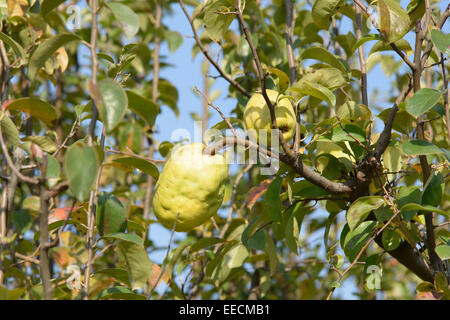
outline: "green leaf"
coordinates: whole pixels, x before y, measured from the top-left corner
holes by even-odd
[[[381,40],[376,43],[371,49],[369,56],[374,53],[376,52],[389,51],[393,50],[389,43],[387,43],[383,40]],[[403,39],[398,40],[393,43],[401,50],[405,52],[407,56],[412,53],[412,49],[411,46],[408,41],[407,41]]]
[[[182,44],[183,42],[183,38],[181,34],[175,31],[169,30],[165,30],[164,33],[165,39],[167,42],[169,50],[170,53],[174,53]]]
[[[317,83],[309,82],[303,79],[302,79],[291,87],[290,90],[300,93],[304,95],[310,95],[326,102],[332,107],[336,104],[336,99],[333,93],[327,88]]]
[[[98,57],[107,61],[113,64],[116,62],[114,60],[110,55],[103,53],[100,52],[98,53],[97,54]]]
[[[125,287],[116,286],[104,290],[99,293],[97,297],[97,299],[101,300],[105,299],[124,300],[145,300],[147,299],[145,295],[140,294],[136,293]]]
[[[290,83],[289,78],[284,72],[276,68],[268,68],[268,71],[278,77],[278,84],[277,84],[279,92],[282,93],[288,88]]]
[[[6,108],[10,110],[15,110],[25,112],[38,119],[41,120],[50,127],[53,127],[57,118],[57,113],[55,107],[48,103],[37,98],[31,98],[28,97],[24,98],[20,98],[13,101]]]
[[[382,239],[383,247],[386,251],[391,251],[396,249],[399,245],[401,241],[401,237],[398,232],[397,233],[394,229],[388,228],[383,231],[382,235]]]
[[[277,255],[276,246],[272,238],[266,230],[264,230],[264,231],[266,238],[266,253],[268,257],[269,261],[269,267],[271,276],[272,276],[277,273],[279,262],[279,260]]]
[[[14,123],[6,114],[2,112],[0,115],[0,124],[2,133],[6,136],[7,141],[13,148],[14,149],[19,146],[20,142],[19,133],[17,128]]]
[[[147,174],[152,176],[155,180],[157,180],[159,176],[159,171],[156,165],[146,160],[139,158],[128,156],[126,157],[122,157],[114,159],[113,162],[116,162],[131,168],[135,168]]]
[[[158,107],[150,100],[130,90],[126,90],[128,101],[128,108],[144,120],[145,120],[150,127],[153,127],[155,123],[155,120],[159,112]]]
[[[339,126],[335,127],[332,132],[330,137],[332,141],[338,142],[345,141],[355,141],[354,137],[360,141],[360,142],[364,142],[366,138],[365,136],[365,132],[359,127],[355,125],[350,124],[346,124],[345,126],[344,124],[345,131]],[[351,136],[347,133],[348,131],[351,135]]]
[[[260,250],[264,250],[265,248],[265,237],[264,230],[258,230],[248,241],[248,247],[253,249]]]
[[[347,81],[342,72],[335,68],[322,68],[306,73],[300,80],[292,85],[293,88],[302,87],[302,82],[316,83],[327,88],[331,91],[333,91],[343,86],[347,86]]]
[[[450,246],[448,245],[438,245],[435,250],[438,255],[442,260],[446,260],[450,259]]]
[[[379,9],[379,24],[381,32],[384,32],[389,42],[394,42],[400,39],[409,31],[410,25],[410,21],[409,17],[407,13],[400,5],[396,0],[378,0],[377,4]]]
[[[325,248],[328,248],[329,233],[332,225],[334,221],[336,216],[337,216],[338,212],[333,212],[335,213],[332,213],[328,216],[324,232],[324,242]]]
[[[22,207],[23,209],[27,209],[33,212],[39,212],[40,210],[40,198],[37,196],[29,196],[25,198],[22,203]]]
[[[302,214],[301,210],[303,206],[303,202],[298,202],[290,209],[289,209],[287,213],[288,217],[286,222],[285,231],[285,240],[287,245],[291,252],[297,255],[298,253],[298,242],[297,242],[300,232],[301,225],[296,217],[300,214]]]
[[[398,191],[397,198],[397,204],[400,209],[407,204],[412,203],[421,204],[421,200],[422,194],[419,187],[415,186],[401,186]],[[418,210],[406,210],[402,209],[401,211],[402,215],[406,221],[410,221],[414,217]]]
[[[365,221],[360,224],[357,228],[353,230],[348,232],[345,236],[343,249],[346,255],[351,262],[353,262],[358,254],[370,238],[372,235],[377,222],[373,221]]]
[[[409,98],[406,103],[406,109],[413,117],[418,117],[428,111],[433,107],[434,107],[439,100],[442,92],[432,89],[427,88],[423,88],[416,92],[413,97]]]
[[[171,142],[167,141],[164,141],[160,143],[158,147],[158,150],[162,157],[166,157],[172,149],[173,148],[173,144]]]
[[[114,2],[105,3],[112,11],[117,21],[122,25],[125,36],[130,40],[139,30],[139,19],[137,14],[131,9],[127,6],[121,3]]]
[[[168,106],[174,113],[177,118],[179,115],[179,110],[177,104],[179,95],[178,92],[177,88],[170,82],[164,79],[160,79],[158,86],[159,97],[158,98],[162,103],[163,104]]]
[[[442,198],[444,194],[444,189],[445,183],[443,175],[438,171],[433,171],[427,182],[426,182],[422,196],[422,205],[428,205],[436,207],[441,203]]]
[[[428,292],[434,290],[434,284],[430,283],[431,282],[424,281],[417,285],[416,290],[418,292]]]
[[[266,193],[265,200],[265,212],[276,222],[281,223],[282,219],[281,212],[281,205],[279,196],[281,191],[282,177],[278,177],[272,181],[269,186]]]
[[[312,8],[312,17],[316,25],[323,29],[327,30],[331,23],[331,17],[336,13],[338,9],[345,2],[342,0],[316,0]]]
[[[108,268],[100,270],[99,270],[94,273],[97,274],[104,274],[108,276],[112,277],[128,286],[131,286],[128,272],[126,269],[118,268]]]
[[[21,234],[25,233],[32,225],[32,219],[31,215],[26,211],[28,210],[20,209],[12,212],[12,221],[16,227],[17,228],[17,232]]]
[[[450,55],[450,34],[445,34],[441,31],[436,29],[432,29],[434,30],[431,30],[431,39],[434,45],[438,48],[441,53],[448,55]]]
[[[347,212],[346,217],[347,222],[351,230],[353,230],[365,220],[372,210],[374,210],[380,207],[384,204],[384,199],[379,196],[365,196],[359,198],[351,204]]]
[[[124,116],[127,108],[128,102],[127,96],[123,88],[114,81],[109,79],[103,79],[98,84],[98,88],[100,92],[101,98],[101,104],[97,107],[99,110],[100,116],[105,126],[108,133],[115,129],[115,128]]]
[[[136,244],[134,240],[133,242],[127,241],[119,241],[118,247],[124,256],[127,264],[128,272],[129,273],[131,286],[133,290],[143,288],[146,284],[150,277],[152,273],[152,263],[149,258],[147,252],[142,244],[141,238],[135,236],[141,240],[141,244]]]
[[[55,142],[50,137],[46,136],[27,136],[22,139],[22,140],[31,142],[37,145],[44,151],[48,153],[53,153],[57,150],[57,146]]]
[[[113,195],[108,193],[106,193],[98,197],[98,203],[96,213],[96,226],[98,231],[100,235],[102,235],[119,232],[125,232],[127,224],[126,213],[125,209],[119,199]]]
[[[38,72],[40,68],[44,66],[45,62],[54,54],[57,49],[63,46],[72,41],[79,40],[81,39],[77,35],[70,33],[61,33],[56,35],[55,35],[41,43],[38,47],[33,53],[29,61],[28,74],[31,79],[34,79]]]
[[[209,247],[216,244],[221,243],[225,241],[224,239],[216,238],[201,238],[190,247],[189,255],[203,249],[207,247]]]
[[[403,142],[402,148],[403,152],[408,155],[427,155],[440,154],[444,152],[435,145],[427,141],[421,140],[411,140],[404,143]]]
[[[143,243],[142,238],[133,233],[114,232],[116,233],[105,234],[102,238],[112,241],[118,240],[123,242],[127,242],[138,246],[143,246]]]
[[[442,292],[446,290],[448,290],[448,282],[446,276],[442,273],[438,271],[437,271],[435,275],[434,282],[434,286],[436,290]]]
[[[205,28],[207,33],[212,40],[218,42],[222,40],[225,33],[233,20],[235,16],[234,14],[221,14],[224,13],[228,13],[234,11],[234,3],[230,0],[211,0],[207,2],[204,11],[204,18]]]
[[[26,289],[25,287],[21,288],[12,289],[10,290],[0,285],[0,300],[18,300],[22,295],[25,291]]]
[[[450,213],[429,205],[422,205],[414,203],[409,203],[400,208],[403,213],[404,209],[405,211],[416,210],[431,212],[435,212],[444,216],[450,218]]]
[[[43,17],[44,17],[51,11],[57,8],[60,4],[64,2],[66,0],[43,0],[40,7],[40,12],[42,16]]]
[[[301,59],[304,60],[309,59],[313,59],[324,62],[339,70],[344,74],[346,74],[347,70],[344,64],[334,55],[327,50],[323,48],[319,47],[312,47],[310,48],[305,50],[301,55]]]
[[[410,24],[411,29],[415,24],[417,20],[422,18],[425,12],[425,0],[411,0],[407,7],[407,12],[410,18],[411,26]]]
[[[26,59],[26,55],[25,51],[21,45],[4,33],[0,31],[0,40],[12,48],[18,58],[19,58],[23,61],[27,60]]]
[[[230,269],[242,266],[242,265],[249,255],[248,249],[243,244],[239,243],[236,245],[227,252],[223,258],[226,263],[226,266]]]
[[[93,147],[88,146],[81,142],[74,143],[67,151],[64,160],[64,169],[69,181],[69,187],[73,194],[79,201],[83,201],[87,199],[96,179],[99,163],[97,153]]]
[[[378,34],[369,34],[360,38],[355,44],[352,49],[353,49],[352,52],[355,52],[360,46],[369,41],[378,40],[382,40],[382,37]]]

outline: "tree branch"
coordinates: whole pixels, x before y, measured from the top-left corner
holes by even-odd
[[[185,15],[188,20],[190,25],[193,32],[194,38],[199,48],[202,52],[206,59],[210,62],[223,78],[236,88],[239,91],[247,97],[251,97],[251,94],[244,89],[241,85],[232,79],[226,74],[225,73],[217,63],[209,54],[205,47],[202,44],[199,38],[192,19],[188,13],[186,9],[182,0],[179,0],[179,3]]]
[[[276,121],[275,108],[268,96],[266,90],[265,78],[266,78],[262,68],[262,65],[255,47],[252,40],[247,26],[243,18],[241,10],[239,6],[239,0],[235,0],[235,8],[239,23],[243,30],[245,37],[250,48],[252,53],[253,59],[256,65],[257,73],[260,83],[262,94],[265,100],[270,112],[271,119],[272,125],[272,129],[278,130],[278,126]],[[283,149],[291,158],[295,158],[295,153],[291,150],[289,146],[285,140],[282,134],[280,134],[279,139]]]
[[[393,43],[388,41],[384,32],[381,32],[376,20],[373,16],[362,3],[358,0],[353,0],[356,5],[368,16],[370,20],[373,25],[377,30],[386,43],[388,43],[391,47],[402,59],[410,68],[413,72],[415,70],[415,66],[414,65],[403,52],[402,50],[398,48],[398,46]]]
[[[41,279],[44,293],[44,300],[52,300],[52,289],[50,275],[50,262],[48,253],[49,249],[48,240],[49,233],[48,226],[48,200],[46,196],[47,191],[45,186],[46,182],[45,176],[46,176],[47,161],[47,157],[46,153],[43,153],[43,156],[41,168],[41,178],[39,183],[40,197],[40,228],[39,226],[40,235],[39,239],[40,245],[40,256],[39,260],[40,270]]]

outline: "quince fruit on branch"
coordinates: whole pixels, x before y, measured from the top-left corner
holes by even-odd
[[[167,160],[156,184],[153,202],[154,213],[159,222],[168,229],[173,229],[176,220],[175,231],[186,232],[204,223],[217,212],[223,201],[225,190],[225,184],[228,179],[228,168],[224,156],[219,154],[211,155],[202,154],[205,147],[204,143],[189,143],[189,144],[175,146]]]
[[[258,144],[259,143],[270,145],[271,137],[271,117],[269,108],[262,94],[260,93],[255,93],[249,100],[244,111],[244,121],[247,129],[255,129],[256,131]],[[276,91],[268,89],[266,91],[270,101],[275,107],[274,112],[275,110],[276,123],[286,141],[290,140],[294,136],[296,121],[296,117],[294,109],[289,99],[281,95]],[[259,135],[261,134],[260,130],[266,130],[267,134],[267,142]]]

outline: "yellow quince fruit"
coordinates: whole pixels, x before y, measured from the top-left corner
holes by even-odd
[[[247,129],[256,129],[256,137],[258,142],[265,145],[270,145],[271,137],[271,127],[272,129],[270,111],[264,98],[261,93],[255,93],[249,100],[244,111],[244,122]],[[290,140],[294,136],[296,123],[296,117],[294,109],[290,101],[287,97],[283,97],[276,91],[268,89],[266,91],[272,104],[275,105],[275,115],[278,128],[286,141]],[[264,141],[260,135],[260,130],[266,130],[267,134],[267,141]]]
[[[225,184],[228,178],[228,168],[224,156],[219,154],[211,155],[202,154],[205,147],[204,143],[188,143],[190,144],[174,146],[162,170],[155,187],[153,202],[154,213],[159,222],[168,229],[173,229],[176,220],[175,231],[186,232],[204,223],[217,212],[221,205],[225,194]]]

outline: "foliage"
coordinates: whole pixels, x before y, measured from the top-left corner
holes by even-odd
[[[412,0],[405,9],[395,0],[379,0],[368,9],[371,3],[354,0],[273,1],[213,0],[162,1],[158,0],[88,1],[88,5],[57,0],[0,1],[1,96],[0,131],[1,148],[0,299],[321,299],[342,296],[340,285],[351,282],[353,293],[361,299],[385,298],[402,299],[450,299],[450,235],[449,231],[450,205],[450,121],[448,83],[449,35],[443,31],[450,9],[435,1]],[[154,132],[164,129],[159,116],[165,107],[178,116],[183,105],[172,79],[161,78],[160,70],[171,66],[159,50],[164,42],[172,55],[183,43],[183,36],[164,23],[164,17],[175,13],[186,16],[194,35],[192,55],[206,60],[202,71],[208,87],[217,80],[207,70],[225,80],[235,108],[218,123],[208,126],[229,135],[231,129],[245,129],[243,118],[245,104],[254,93],[272,89],[291,100],[296,110],[298,134],[281,144],[280,166],[274,175],[263,174],[268,163],[262,158],[231,173],[221,208],[208,222],[171,240],[162,264],[151,261],[148,254],[158,250],[149,234],[156,219],[151,208],[152,189],[174,144],[179,141],[155,141]],[[368,92],[369,72],[379,64],[393,90],[384,93]],[[220,109],[213,104],[217,94],[208,92],[203,95],[205,105]],[[246,150],[238,156],[248,160],[250,152]],[[218,145],[211,141],[207,149]]]

